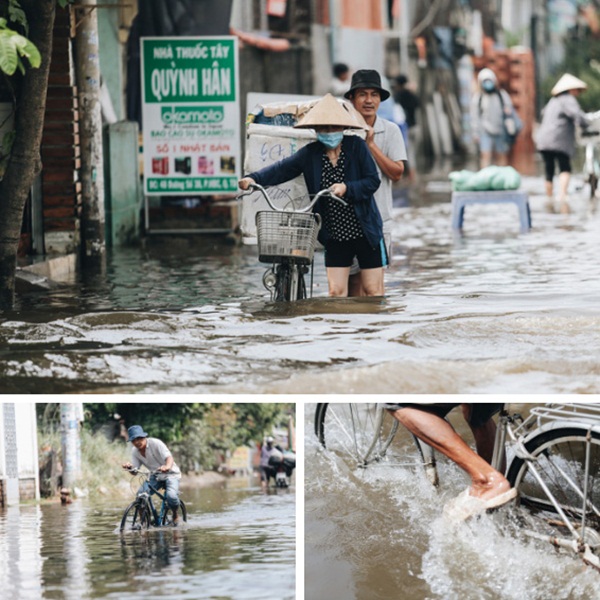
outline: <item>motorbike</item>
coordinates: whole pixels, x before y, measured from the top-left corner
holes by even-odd
[[[288,488],[290,485],[291,477],[296,465],[296,457],[294,452],[288,451],[275,451],[269,459],[269,466],[274,469],[275,486],[278,488]]]

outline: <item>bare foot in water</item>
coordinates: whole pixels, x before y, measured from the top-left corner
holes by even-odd
[[[499,473],[495,473],[486,477],[484,480],[477,482],[473,482],[469,490],[469,495],[484,500],[489,500],[505,493],[510,489],[510,485],[507,479]]]
[[[568,201],[564,200],[562,200],[560,204],[560,213],[563,214],[569,214],[571,211]]]

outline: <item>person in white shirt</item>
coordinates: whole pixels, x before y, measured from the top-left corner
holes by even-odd
[[[267,436],[264,441],[264,443],[261,448],[260,461],[260,470],[261,486],[264,491],[268,486],[270,478],[275,478],[275,469],[269,462],[272,455],[280,453],[279,449],[274,446],[274,438],[271,436]]]
[[[406,147],[400,128],[394,123],[377,115],[381,102],[390,98],[390,92],[382,87],[380,74],[375,70],[362,69],[355,72],[352,77],[350,89],[344,96],[351,101],[354,107],[362,116],[369,127],[366,139],[367,145],[376,164],[381,183],[374,195],[383,223],[383,230],[385,246],[389,259],[391,259],[391,232],[393,223],[392,214],[392,183],[400,180],[404,172],[404,163],[407,159]],[[351,268],[349,284],[349,296],[360,296],[364,295],[360,281],[360,270],[356,264]]]
[[[142,487],[143,491],[151,492],[149,485],[156,489],[165,488],[165,497],[169,508],[173,509],[173,523],[177,525],[178,519],[179,497],[179,485],[181,477],[180,469],[175,463],[172,455],[165,443],[156,438],[149,437],[140,425],[134,425],[128,428],[128,441],[133,444],[131,462],[125,462],[122,466],[125,470],[138,469],[143,465],[151,472],[149,479]]]
[[[337,97],[342,97],[348,90],[350,86],[350,76],[351,74],[350,69],[346,63],[337,63],[333,65],[333,77],[330,83],[328,92]]]

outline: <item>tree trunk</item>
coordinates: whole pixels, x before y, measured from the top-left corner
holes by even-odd
[[[26,74],[18,84],[15,126],[16,134],[9,163],[4,177],[0,184],[0,309],[10,309],[14,303],[16,261],[24,208],[30,190],[36,176],[41,170],[40,149],[44,120],[56,5],[56,0],[21,0],[21,5],[27,16],[29,24],[29,39],[36,45],[42,56],[42,63],[38,69],[27,68]]]

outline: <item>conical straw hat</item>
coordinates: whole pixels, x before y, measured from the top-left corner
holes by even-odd
[[[551,94],[555,96],[564,92],[575,89],[580,89],[584,90],[588,87],[586,83],[580,79],[570,74],[565,73],[559,80],[551,90]]]
[[[364,121],[361,123],[352,107],[345,102],[339,102],[332,94],[328,94],[314,104],[295,126],[298,128],[313,128],[317,126],[337,126],[346,128],[365,129]]]

